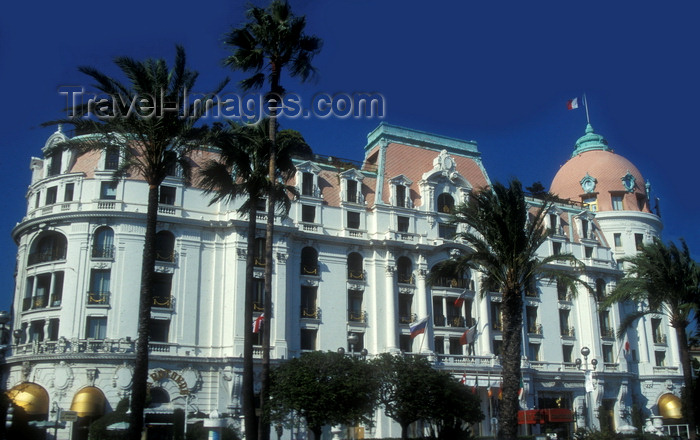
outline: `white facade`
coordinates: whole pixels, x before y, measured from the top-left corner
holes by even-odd
[[[429,355],[436,365],[478,387],[486,418],[477,431],[490,436],[498,402],[496,395],[500,384],[498,292],[479,297],[480,274],[430,287],[425,281],[433,265],[466,248],[448,238],[452,230],[444,209],[468,199],[470,191],[490,184],[476,144],[383,124],[368,135],[363,167],[352,168],[348,162],[330,158],[297,162],[296,184],[302,195],[294,202],[288,218],[278,218],[274,246],[272,359],[296,357],[304,350],[344,350],[355,353],[408,352]],[[68,151],[60,157],[32,158],[27,214],[12,232],[18,246],[12,344],[7,353],[3,382],[9,391],[30,384],[32,418],[47,418],[50,407],[73,408],[86,420],[112,410],[130,393],[145,219],[147,187],[142,180],[124,179],[111,188],[113,158],[105,151],[78,156]],[[159,288],[154,297],[150,366],[153,388],[161,388],[162,403],[147,412],[167,414],[188,404],[189,412],[222,413],[231,425],[239,422],[243,343],[243,307],[247,222],[234,205],[209,203],[201,191],[173,175],[163,183],[158,229],[161,245],[156,269]],[[633,402],[651,415],[660,413],[656,403],[666,394],[679,396],[682,379],[675,336],[662,316],[641,320],[622,342],[611,335],[625,313],[639,306],[630,304],[599,312],[596,296],[583,291],[572,297],[543,280],[525,298],[522,409],[565,409],[550,420],[554,429],[572,429],[573,423],[554,423],[557,416],[582,426],[596,426],[599,406],[612,412],[616,429],[629,424]],[[661,219],[651,212],[628,210],[592,212],[573,202],[557,204],[546,219],[555,232],[539,253],[570,252],[587,264],[583,278],[604,295],[622,275],[617,260],[635,252],[635,234],[642,234],[645,243],[661,233]],[[378,412],[375,427],[364,431],[365,437],[398,437],[399,427]],[[424,336],[409,340],[409,323],[428,315],[432,318]],[[478,324],[473,354],[458,340],[470,323]],[[584,392],[584,371],[597,361],[589,395]],[[575,366],[583,346],[591,348],[582,369]],[[264,238],[265,213],[259,212],[257,237]],[[454,301],[467,289],[465,305],[455,308]],[[192,158],[196,162],[213,154],[203,149]],[[47,142],[47,147],[65,136],[58,131]],[[59,439],[69,438],[69,428],[57,430]],[[257,267],[256,278],[262,283],[262,267]],[[87,395],[88,405],[78,402]]]

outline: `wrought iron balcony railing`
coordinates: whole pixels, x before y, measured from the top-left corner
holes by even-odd
[[[114,259],[114,246],[93,246],[91,255],[93,259]]]
[[[109,305],[110,296],[110,292],[88,292],[88,305]]]
[[[321,310],[317,307],[306,307],[302,306],[301,309],[301,318],[306,319],[320,319]]]
[[[173,298],[170,294],[166,296],[152,296],[152,307],[163,308],[171,309],[173,305]]]
[[[349,310],[348,313],[348,321],[352,322],[361,323],[366,323],[367,321],[367,312],[363,310]]]

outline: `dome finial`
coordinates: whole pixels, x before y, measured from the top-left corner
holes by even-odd
[[[584,152],[593,150],[612,151],[608,144],[607,140],[603,136],[596,134],[591,124],[587,123],[585,134],[576,141],[575,148],[571,157],[574,157]]]

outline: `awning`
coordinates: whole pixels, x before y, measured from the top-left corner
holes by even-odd
[[[670,393],[668,393],[663,395],[659,398],[658,405],[660,415],[665,419],[682,419],[682,414],[681,409],[682,405],[681,401],[678,397]]]
[[[7,393],[7,395],[14,404],[24,409],[25,412],[29,415],[33,415],[48,414],[49,408],[49,397],[47,391],[38,384],[26,382],[11,388]]]
[[[76,393],[72,401],[70,410],[77,412],[78,417],[93,416],[104,414],[105,401],[105,397],[103,393],[99,388],[93,387],[85,387]]]
[[[573,421],[573,415],[571,410],[562,408],[552,408],[548,409],[542,409],[522,410],[518,411],[518,424],[539,424],[548,422],[551,423],[568,423]]]

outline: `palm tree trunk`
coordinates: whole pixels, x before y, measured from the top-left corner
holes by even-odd
[[[501,357],[503,379],[502,390],[502,400],[500,404],[500,429],[499,438],[508,440],[517,438],[517,428],[518,430],[517,415],[519,409],[518,398],[518,391],[521,372],[521,347],[522,325],[522,297],[520,291],[504,291],[503,298],[503,322],[504,326],[503,339],[503,350]]]
[[[274,106],[270,111],[269,136],[270,141],[268,178],[269,184],[266,229],[265,256],[265,294],[264,309],[266,326],[263,335],[263,350],[261,380],[261,409],[265,409],[269,394],[270,358],[270,352],[272,325],[272,283],[273,261],[273,247],[275,212],[275,188],[277,167],[276,162],[276,135],[277,131],[276,116],[276,110]],[[270,440],[270,426],[267,418],[261,416],[258,435],[258,440]],[[279,97],[279,74],[273,65],[271,76],[271,92]],[[279,101],[274,105],[280,105]]]
[[[153,275],[155,268],[155,246],[159,185],[155,184],[149,184],[145,239],[143,252],[141,285],[138,314],[138,324],[135,359],[132,383],[131,408],[131,418],[128,438],[132,440],[140,440],[144,422],[144,411],[147,392],[149,345],[149,330],[152,295]]]
[[[687,323],[683,322],[683,325],[674,326],[679,347],[680,358],[683,374],[685,392],[682,394],[689,397],[689,394],[693,392],[693,388],[692,367],[689,352],[687,337],[685,330]],[[695,409],[692,403],[693,400],[691,396],[690,398],[683,399],[683,407],[684,415],[689,426],[689,439],[696,440],[696,430],[697,422],[695,418]]]
[[[258,435],[258,422],[256,419],[254,385],[253,342],[252,326],[253,320],[254,278],[256,217],[256,208],[257,204],[252,201],[248,221],[247,251],[246,258],[244,313],[244,352],[243,367],[242,390],[242,403],[243,409],[245,434],[246,438],[255,439]],[[263,332],[268,332],[264,328]]]

